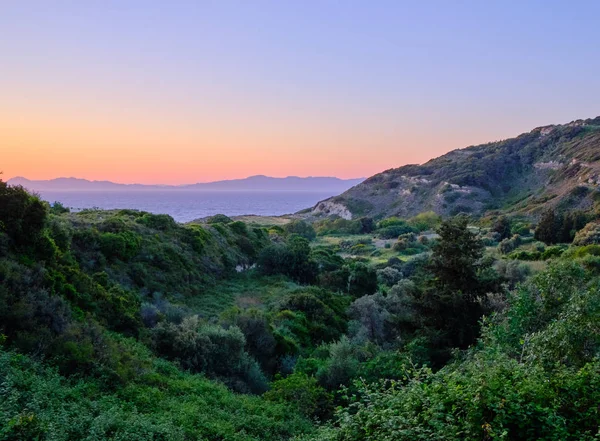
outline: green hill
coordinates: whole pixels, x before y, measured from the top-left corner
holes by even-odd
[[[346,218],[368,216],[378,218],[391,216],[410,217],[422,212],[433,211],[442,215],[452,215],[463,212],[479,215],[492,210],[534,215],[547,208],[591,210],[600,199],[600,117],[593,119],[575,121],[568,124],[540,127],[512,139],[456,150],[421,165],[408,165],[378,173],[340,195],[318,203],[309,213],[314,216],[337,215]]]

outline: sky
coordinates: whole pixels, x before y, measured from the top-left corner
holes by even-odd
[[[511,137],[539,126],[600,116],[600,1],[376,1],[290,0],[279,1],[25,0],[1,0],[0,5],[0,167],[5,180],[16,175],[38,180],[62,176],[123,182],[178,184],[237,178],[253,175],[364,177],[409,163],[421,163],[454,149]]]

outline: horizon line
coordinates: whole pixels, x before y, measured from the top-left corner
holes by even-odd
[[[9,178],[4,181],[0,172],[0,181],[8,182],[17,179],[22,179],[31,182],[46,183],[58,180],[65,179],[85,181],[91,183],[105,183],[126,186],[137,186],[178,187],[190,186],[200,184],[210,184],[224,182],[239,181],[261,177],[273,179],[287,179],[291,178],[306,179],[319,179],[323,178],[328,179],[336,179],[342,181],[364,180],[368,177],[342,178],[335,176],[299,176],[295,175],[281,176],[272,176],[260,174],[238,178],[222,179],[210,181],[199,181],[190,183],[178,184],[171,184],[151,183],[147,184],[139,183],[125,183],[106,180],[102,180],[83,178],[72,176],[62,176],[46,179],[32,179],[19,175]]]

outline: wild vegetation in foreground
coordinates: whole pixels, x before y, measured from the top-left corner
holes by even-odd
[[[494,216],[474,219],[461,215],[444,219],[429,211],[408,219],[322,219],[312,224],[299,220],[259,227],[219,215],[197,224],[178,225],[170,217],[128,210],[70,213],[59,204],[49,206],[23,189],[0,184],[0,439],[5,440],[197,440],[483,440],[600,440],[600,226],[596,212],[548,211],[533,225],[530,218]]]

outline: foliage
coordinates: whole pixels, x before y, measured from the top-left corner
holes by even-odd
[[[420,232],[435,229],[441,224],[442,220],[441,216],[432,211],[428,211],[426,212],[420,213],[413,217],[408,220],[408,224],[415,229]]]
[[[395,217],[391,217],[380,221],[377,225],[376,234],[380,237],[384,239],[388,239],[395,238],[401,235],[408,233],[413,233],[418,231],[416,228],[411,226],[407,221]]]
[[[157,440],[219,439],[234,441],[284,440],[295,434],[311,432],[311,425],[293,406],[271,402],[254,397],[234,394],[224,387],[200,376],[182,372],[173,365],[164,361],[153,359],[146,353],[140,354],[151,361],[150,365],[136,375],[135,380],[116,390],[104,390],[102,385],[90,379],[71,380],[57,374],[55,370],[22,355],[0,349],[0,373],[2,392],[0,396],[0,438],[10,440],[48,439],[57,440],[132,440],[136,441]]]
[[[303,237],[296,235],[291,235],[285,244],[273,244],[264,248],[259,255],[257,265],[260,272],[265,275],[283,274],[301,283],[310,283],[316,279],[318,269],[317,264],[311,257],[311,250],[308,240]]]
[[[251,358],[245,350],[246,341],[244,335],[238,327],[233,326],[228,329],[204,323],[196,316],[185,317],[180,325],[165,323],[159,324],[153,331],[153,339],[156,351],[170,359],[178,361],[183,367],[194,372],[202,372],[211,377],[221,379],[237,391],[258,393],[263,392],[267,389],[267,380],[255,360]]]
[[[302,373],[295,373],[283,378],[278,378],[272,384],[272,388],[264,396],[265,400],[285,404],[291,404],[297,407],[300,412],[308,417],[316,417],[324,421],[329,418],[333,410],[332,395],[323,388],[319,386],[315,378]]]
[[[316,232],[312,225],[303,220],[297,219],[291,221],[283,226],[284,231],[290,234],[296,234],[305,238],[310,241],[314,240],[316,237]]]
[[[574,238],[573,243],[574,245],[581,246],[596,244],[600,244],[600,223],[596,222],[589,222],[584,228],[577,232]]]
[[[590,279],[590,274],[573,261],[552,263],[547,271],[540,273],[511,293],[506,310],[486,322],[481,342],[437,372],[408,365],[396,381],[368,384],[358,382],[349,406],[337,409],[334,425],[322,427],[318,435],[305,438],[315,440],[474,440],[489,439],[534,440],[596,440],[599,432],[600,420],[596,406],[600,398],[600,331],[596,325],[600,317],[600,297],[598,293],[598,280]]]
[[[206,221],[209,224],[219,224],[217,223],[228,224],[234,221],[233,220],[227,216],[223,214],[217,214],[207,218]]]
[[[511,225],[509,219],[505,216],[500,216],[496,221],[492,227],[491,231],[498,233],[500,240],[506,239],[510,237],[512,233],[511,232]]]
[[[571,211],[566,213],[556,212],[553,210],[547,210],[542,216],[535,230],[534,236],[536,240],[542,241],[548,245],[559,243],[568,243],[572,242],[577,232],[585,226],[587,221],[587,216],[583,213],[576,211]]]
[[[467,227],[467,217],[457,217],[442,223],[438,231],[440,238],[434,246],[429,268],[433,277],[429,287],[418,301],[419,316],[427,328],[436,331],[432,335],[433,340],[437,342],[435,346],[464,348],[473,343],[478,335],[479,321],[484,312],[481,297],[489,288],[480,275],[484,267],[480,260],[483,253],[483,244]]]

